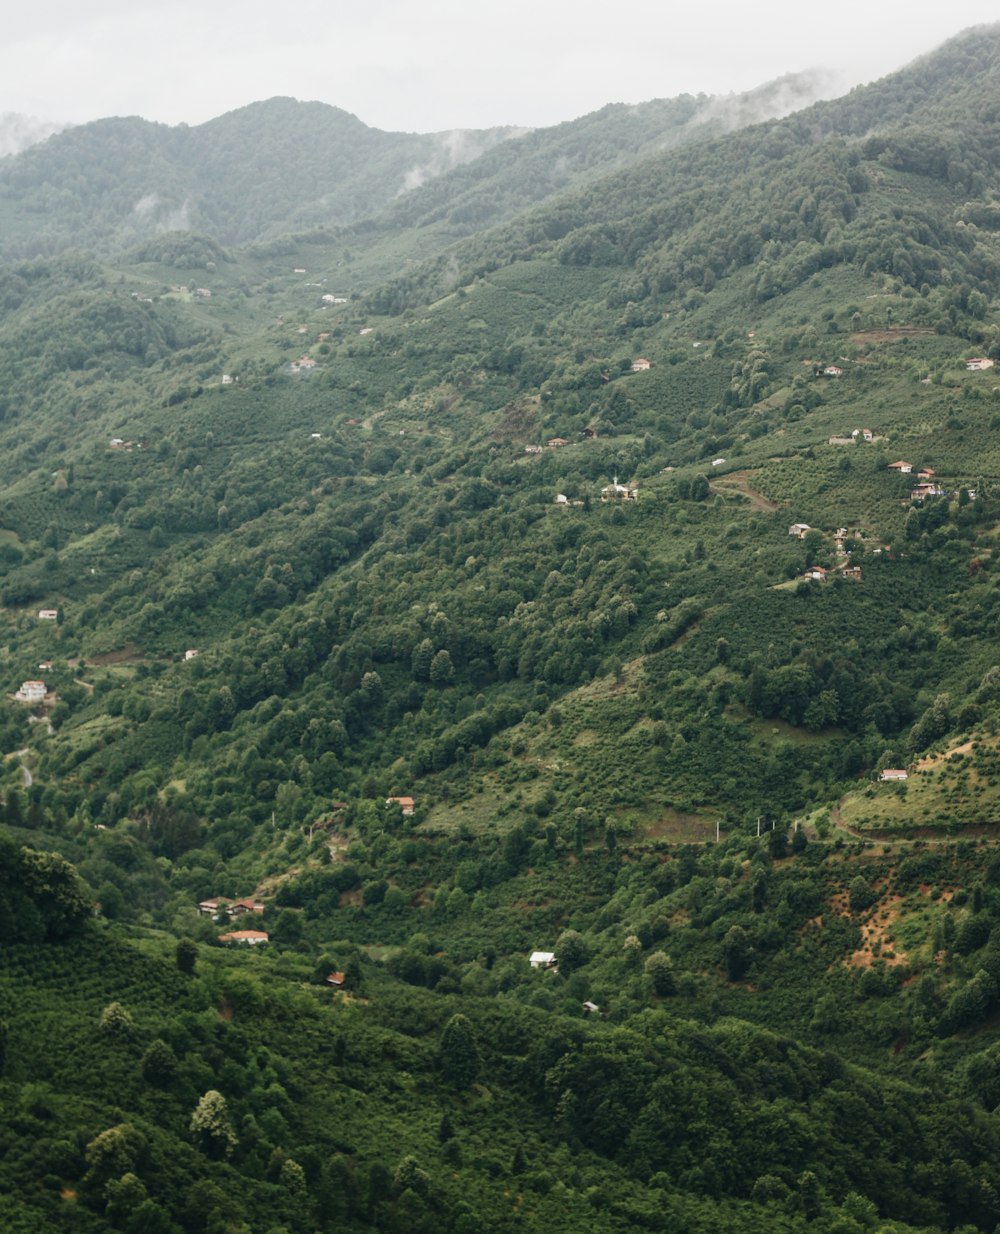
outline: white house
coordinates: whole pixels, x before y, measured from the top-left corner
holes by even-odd
[[[549,952],[535,951],[529,957],[529,963],[532,968],[553,968],[556,964],[556,957],[554,953]]]
[[[403,815],[408,817],[414,814],[415,805],[414,798],[407,796],[392,796],[385,799],[386,806],[394,804],[398,805]]]
[[[190,661],[196,658],[199,654],[198,649],[191,648],[186,650],[184,654],[184,661]]]
[[[892,470],[900,474],[910,474],[913,469],[913,464],[907,461],[899,460],[887,465],[887,469]]]
[[[828,377],[839,378],[842,374],[843,370],[839,367],[835,365],[828,365],[823,370],[823,375]]]
[[[788,534],[802,540],[811,529],[810,525],[801,523],[796,523],[789,526]]]
[[[565,494],[557,493],[554,500],[556,505],[569,505],[569,499]]]
[[[42,609],[38,611],[38,620],[49,620],[54,621],[58,619],[58,610],[54,609]]]
[[[899,782],[908,780],[908,772],[903,769],[884,769],[879,775],[880,782]]]
[[[46,693],[46,687],[44,681],[34,680],[25,680],[17,691],[15,696],[19,701],[30,702],[35,702],[44,700]]]
[[[995,363],[993,359],[985,357],[978,357],[966,360],[966,369],[969,371],[977,371],[986,370],[994,367]]]
[[[632,372],[648,371],[652,365],[648,359],[640,357],[633,360],[630,367]]]

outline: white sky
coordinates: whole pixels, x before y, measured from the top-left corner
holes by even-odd
[[[788,72],[823,66],[839,72],[844,88],[888,73],[972,25],[1000,20],[996,0],[846,0],[818,7],[791,0],[721,0],[682,5],[670,0],[382,0],[157,0],[50,0],[38,10],[24,3],[5,15],[0,53],[0,112],[19,112],[48,120],[80,122],[111,115],[139,115],[162,122],[196,124],[254,101],[280,94],[336,104],[377,128],[425,131],[507,124],[542,126],[570,119],[612,102],[635,102],[687,92],[724,93],[749,89]]]

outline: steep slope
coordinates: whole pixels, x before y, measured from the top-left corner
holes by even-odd
[[[277,98],[234,111],[198,127],[170,127],[133,118],[103,120],[74,128],[0,166],[0,208],[7,256],[49,254],[71,247],[114,250],[162,231],[195,228],[226,244],[247,242],[277,223],[286,224],[304,204],[321,205],[324,223],[339,223],[370,213],[404,190],[416,168],[428,176],[470,158],[511,135],[508,129],[436,135],[392,134],[370,128],[351,115],[329,105]]]
[[[640,161],[460,243],[363,298],[349,283],[353,261],[404,259],[449,219],[422,212],[355,259],[357,233],[296,235],[240,250],[192,233],[162,237],[110,263],[56,257],[8,267],[1,285],[0,564],[4,611],[3,816],[20,845],[64,850],[101,904],[97,922],[64,862],[3,855],[59,877],[72,894],[72,936],[44,943],[47,883],[0,887],[3,1215],[12,1228],[239,1229],[719,1229],[857,1234],[869,1227],[994,1230],[999,1220],[1000,865],[995,856],[1000,453],[997,226],[998,30],[985,30],[850,99]],[[229,926],[197,908],[218,896],[263,903],[268,945],[229,952],[216,943]],[[513,185],[522,139],[479,162]],[[14,690],[42,677],[46,698],[21,702]],[[631,122],[612,108],[592,132]]]

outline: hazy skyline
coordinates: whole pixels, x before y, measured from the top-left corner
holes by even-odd
[[[254,0],[216,0],[210,5],[178,0],[171,6],[142,6],[123,0],[94,0],[86,6],[51,0],[41,21],[25,9],[8,17],[0,57],[0,110],[75,124],[111,115],[140,115],[152,121],[196,124],[260,99],[280,94],[335,104],[377,128],[429,131],[502,125],[546,126],[578,116],[612,102],[636,102],[688,92],[716,94],[747,90],[786,73],[815,68],[833,69],[840,90],[883,76],[973,25],[996,21],[996,10],[985,0],[959,0],[948,6],[887,0],[879,7],[848,0],[820,16],[786,0],[686,8],[676,14],[660,0],[635,0],[626,8],[599,0],[484,0],[476,7],[454,0],[426,0],[420,7],[397,0],[369,0],[364,4],[307,0],[290,7]]]

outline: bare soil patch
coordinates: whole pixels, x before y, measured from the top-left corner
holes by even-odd
[[[88,657],[88,664],[98,666],[105,666],[141,662],[144,658],[144,651],[136,645],[127,645],[121,649],[101,655]]]
[[[734,493],[738,493],[748,498],[752,509],[757,511],[774,512],[780,507],[778,503],[765,497],[751,486],[749,482],[749,473],[745,471],[739,471],[730,473],[711,482],[710,487],[712,491],[724,496]]]

